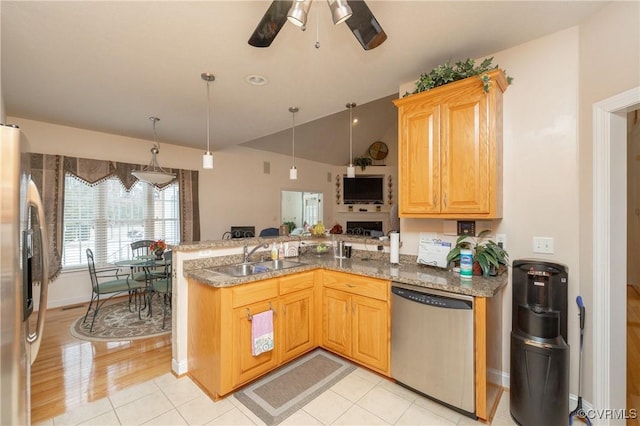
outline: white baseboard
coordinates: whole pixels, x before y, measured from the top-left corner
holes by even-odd
[[[173,359],[172,360],[172,368],[173,372],[179,376],[186,374],[188,371],[188,365],[186,360],[182,362],[178,362],[177,360]]]
[[[90,301],[85,298],[81,296],[79,297],[69,298],[62,300],[50,300],[48,304],[47,309],[57,308],[87,303]]]
[[[496,383],[502,383],[503,388],[508,392],[510,388],[510,374],[503,371],[494,370],[490,372],[489,371],[490,377],[499,378],[499,380],[493,382]],[[569,396],[569,409],[570,411],[577,407],[578,396],[570,393]],[[583,407],[582,408],[586,411],[593,410],[594,406],[589,402],[583,399],[582,402]]]

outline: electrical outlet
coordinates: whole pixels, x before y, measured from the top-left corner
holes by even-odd
[[[502,248],[502,249],[506,250],[506,234],[496,234],[495,239],[496,244]]]
[[[554,254],[554,242],[552,237],[533,237],[533,253],[550,254]]]

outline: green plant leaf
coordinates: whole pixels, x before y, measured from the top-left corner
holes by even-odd
[[[459,246],[455,246],[455,247],[451,249],[447,255],[447,264],[449,264],[458,260],[459,260],[460,256],[460,248]]]
[[[453,65],[448,61],[434,68],[428,73],[423,73],[415,84],[415,89],[413,93],[417,93],[435,88],[451,82],[460,80],[485,73],[499,67],[492,65],[493,57],[483,59],[480,65],[475,66],[475,61],[470,58],[464,61],[458,61]],[[490,81],[488,76],[484,76],[487,78],[481,78],[483,83],[483,88],[486,93],[490,90]],[[513,79],[507,76],[507,81],[510,85]]]

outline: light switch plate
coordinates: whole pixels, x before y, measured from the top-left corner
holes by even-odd
[[[554,239],[551,237],[533,237],[533,252],[543,254],[554,254]]]

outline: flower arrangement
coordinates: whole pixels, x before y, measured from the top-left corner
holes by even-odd
[[[162,250],[162,251],[166,250],[167,246],[165,242],[162,240],[156,240],[158,241],[154,241],[149,247],[149,249],[153,252],[155,252],[157,250]]]

